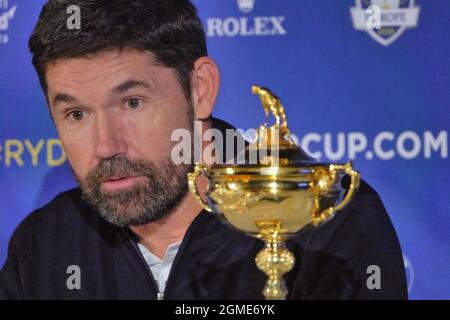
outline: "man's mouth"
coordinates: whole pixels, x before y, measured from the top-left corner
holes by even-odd
[[[113,176],[111,177],[110,177],[103,179],[103,182],[113,181],[117,181],[118,180],[132,178],[136,176]]]
[[[146,177],[142,176],[123,176],[121,177],[110,177],[104,180],[103,181],[101,185],[104,190],[109,191],[114,191],[116,190],[128,188],[136,185],[139,181],[144,179]]]

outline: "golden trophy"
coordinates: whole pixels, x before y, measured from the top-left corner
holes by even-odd
[[[279,99],[267,88],[252,86],[252,92],[260,97],[266,116],[266,122],[257,129],[255,141],[248,144],[244,151],[246,159],[254,157],[253,163],[236,164],[216,164],[209,166],[202,164],[196,164],[194,172],[188,174],[189,187],[193,195],[205,210],[218,214],[233,227],[265,242],[265,247],[257,255],[255,260],[258,268],[264,272],[268,278],[263,293],[266,299],[285,299],[288,293],[282,276],[291,270],[295,261],[294,256],[285,246],[285,242],[289,235],[296,233],[309,223],[316,226],[330,220],[335,213],[347,205],[358,188],[360,177],[358,172],[352,169],[352,163],[340,164],[319,163],[308,156],[291,140],[284,108]],[[201,174],[208,179],[208,188],[205,194],[206,202],[200,197],[196,185],[196,180]],[[346,175],[350,177],[348,191],[340,184]],[[275,124],[269,127],[267,121],[271,113],[275,119]]]

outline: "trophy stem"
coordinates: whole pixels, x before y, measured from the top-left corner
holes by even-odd
[[[268,278],[263,293],[267,300],[285,300],[288,293],[283,277],[284,274],[292,269],[295,261],[294,255],[286,248],[284,243],[286,236],[279,230],[275,230],[264,230],[260,233],[260,237],[265,241],[265,247],[257,255],[255,260],[258,268],[264,272]]]

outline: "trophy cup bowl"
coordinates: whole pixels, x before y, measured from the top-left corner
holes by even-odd
[[[188,174],[189,187],[193,195],[205,210],[218,214],[228,224],[238,230],[265,242],[265,246],[257,255],[255,259],[258,268],[264,272],[268,278],[263,293],[266,299],[285,299],[288,293],[282,276],[292,269],[295,262],[294,255],[284,246],[287,238],[309,224],[317,226],[329,220],[350,202],[359,185],[360,174],[353,169],[351,163],[339,164],[322,163],[313,160],[294,144],[291,138],[283,108],[278,97],[265,88],[253,86],[253,92],[260,96],[267,117],[270,110],[276,119],[276,124],[268,128],[266,123],[258,128],[255,142],[248,145],[244,151],[247,160],[253,156],[255,160],[242,164],[215,164],[209,167],[203,164],[196,164],[194,172]],[[201,175],[208,179],[208,187],[205,194],[206,202],[201,198],[196,187],[196,180]],[[342,184],[342,179],[348,174],[350,181],[347,191]]]

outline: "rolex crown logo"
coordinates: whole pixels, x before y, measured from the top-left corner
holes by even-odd
[[[239,10],[245,13],[247,13],[253,10],[255,2],[255,0],[237,0],[237,5],[238,3]]]

